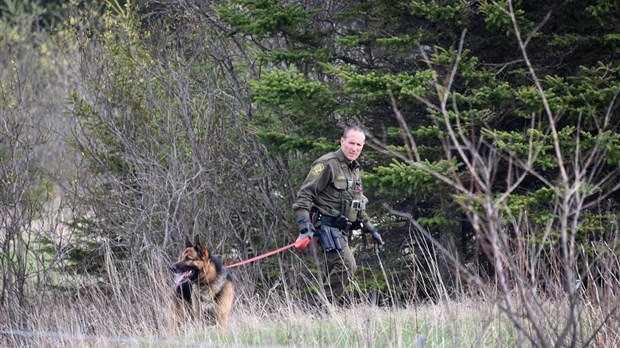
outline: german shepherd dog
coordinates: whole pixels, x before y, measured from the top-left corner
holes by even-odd
[[[215,256],[211,255],[197,234],[193,243],[186,235],[185,239],[186,249],[181,253],[178,261],[172,265],[171,269],[175,272],[175,284],[176,310],[179,315],[184,315],[189,312],[192,318],[200,317],[212,324],[218,325],[224,328],[228,326],[228,317],[232,306],[234,294],[234,283],[231,275],[222,265],[221,261]]]

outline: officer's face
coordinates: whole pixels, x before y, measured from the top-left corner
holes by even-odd
[[[351,130],[348,134],[346,138],[341,137],[340,141],[342,150],[346,158],[351,162],[357,159],[361,153],[363,147],[365,142],[365,136],[363,132],[355,130]]]

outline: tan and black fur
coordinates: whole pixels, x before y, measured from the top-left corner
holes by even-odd
[[[201,241],[197,234],[193,243],[186,235],[186,249],[181,253],[178,261],[171,266],[172,270],[176,273],[175,280],[176,287],[175,292],[177,314],[182,315],[189,315],[195,318],[202,318],[222,327],[227,327],[229,314],[233,303],[234,293],[234,283],[231,275],[223,266],[218,258],[210,254],[208,250]]]

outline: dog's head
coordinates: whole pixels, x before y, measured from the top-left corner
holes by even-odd
[[[176,273],[175,278],[175,284],[179,285],[185,282],[190,281],[196,282],[205,270],[210,260],[209,252],[201,241],[199,236],[197,234],[193,243],[186,235],[185,242],[186,247],[180,255],[178,261],[171,266],[172,271]]]

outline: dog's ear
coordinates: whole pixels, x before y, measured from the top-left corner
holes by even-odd
[[[199,235],[197,234],[196,234],[194,243],[194,247],[199,256],[203,256],[207,258],[209,257],[208,252],[204,245],[203,245]]]
[[[186,248],[189,248],[194,246],[194,245],[189,238],[188,235],[185,235],[185,244]]]

